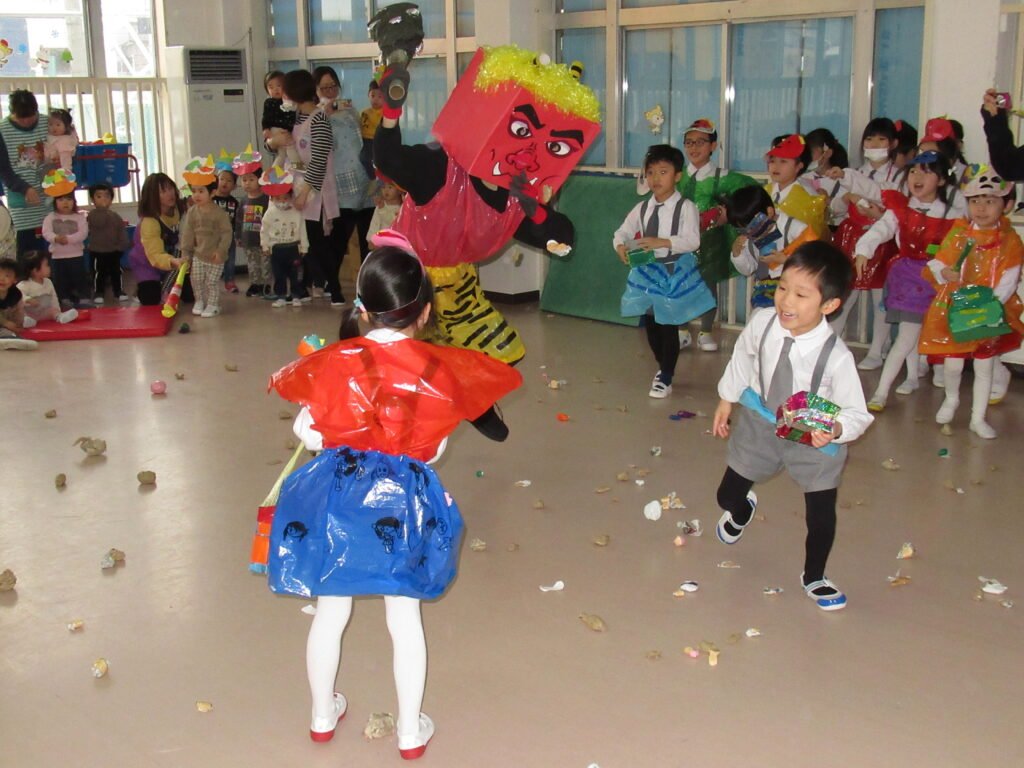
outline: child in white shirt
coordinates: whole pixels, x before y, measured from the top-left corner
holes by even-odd
[[[19,282],[17,286],[23,296],[25,316],[22,327],[30,328],[35,326],[39,321],[52,320],[62,324],[71,322],[78,317],[78,312],[74,308],[62,312],[56,291],[50,277],[51,273],[50,256],[44,251],[28,251],[23,258],[23,266],[28,278]]]
[[[735,544],[753,518],[758,501],[751,486],[768,480],[784,469],[799,484],[805,495],[807,530],[804,568],[801,578],[802,588],[821,610],[832,611],[845,607],[847,597],[824,573],[835,535],[837,490],[846,460],[846,444],[860,437],[871,423],[852,354],[832,332],[826,318],[838,309],[851,289],[852,271],[847,259],[834,247],[817,241],[800,246],[785,263],[774,298],[775,310],[756,313],[739,336],[731,359],[717,387],[721,399],[713,419],[713,434],[728,439],[728,467],[716,494],[723,513],[715,533],[724,544]],[[810,446],[776,436],[776,411],[791,395],[801,391],[817,394],[840,407],[832,431],[812,430]],[[744,406],[730,423],[735,403]]]

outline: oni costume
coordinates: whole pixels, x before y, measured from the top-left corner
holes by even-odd
[[[268,578],[271,591],[306,596],[400,595],[420,599],[440,597],[455,576],[462,522],[459,510],[427,462],[438,455],[446,439],[462,419],[473,419],[521,383],[520,373],[479,353],[415,341],[387,329],[376,329],[366,337],[335,343],[290,364],[273,375],[269,385],[286,399],[305,405],[314,431],[321,433],[323,450],[317,458],[289,476],[282,487],[270,535]]]
[[[512,238],[534,247],[563,250],[575,241],[571,221],[546,206],[598,133],[599,108],[593,93],[574,78],[567,66],[537,63],[534,53],[507,46],[478,50],[434,124],[433,131],[441,147],[402,145],[400,127],[379,126],[374,139],[374,163],[381,173],[408,192],[393,229],[407,236],[425,265],[435,288],[434,309],[440,333],[449,344],[479,351],[511,364],[526,354],[517,332],[487,300],[479,283],[476,265],[499,251]],[[396,83],[388,83],[387,72],[381,83],[386,92]]]

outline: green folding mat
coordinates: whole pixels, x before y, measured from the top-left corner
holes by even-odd
[[[635,178],[607,174],[580,172],[571,175],[560,192],[558,207],[575,225],[576,242],[569,259],[552,258],[541,298],[541,308],[547,311],[634,326],[639,324],[639,317],[624,318],[619,314],[620,300],[624,290],[629,268],[621,263],[612,246],[612,236],[630,211],[642,198],[636,195]]]

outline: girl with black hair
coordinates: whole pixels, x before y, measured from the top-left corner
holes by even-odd
[[[353,595],[382,595],[394,650],[394,675],[398,698],[397,736],[400,755],[407,760],[422,756],[435,730],[432,720],[421,712],[426,673],[426,648],[419,601],[440,597],[455,577],[462,525],[460,511],[428,464],[440,457],[449,435],[462,419],[477,417],[501,397],[520,385],[522,377],[509,366],[475,351],[429,344],[413,339],[431,320],[433,288],[425,269],[403,236],[386,230],[375,238],[376,249],[364,261],[356,281],[357,298],[342,324],[341,341],[290,364],[273,376],[270,383],[282,397],[303,405],[293,429],[317,458],[288,478],[282,487],[271,531],[268,576],[271,591],[317,598],[317,608],[305,648],[312,701],[311,739],[320,743],[331,739],[349,704],[335,689],[342,635],[350,617]],[[363,338],[358,337],[359,322],[370,329]]]
[[[860,276],[878,247],[895,238],[899,253],[889,266],[885,282],[887,322],[899,324],[898,333],[883,367],[878,385],[867,407],[876,413],[884,410],[889,390],[905,362],[908,377],[896,390],[897,394],[908,395],[918,388],[918,343],[923,318],[935,294],[934,288],[922,275],[922,269],[931,257],[928,249],[940,244],[955,220],[966,215],[966,204],[950,173],[950,166],[942,155],[931,151],[922,153],[912,160],[904,176],[909,197],[897,194],[887,197],[887,211],[858,241],[855,248],[855,269]]]
[[[48,120],[48,134],[44,150],[44,157],[47,164],[55,168],[61,168],[67,172],[72,172],[72,160],[79,144],[79,140],[69,109],[57,108],[50,110]]]
[[[834,232],[836,227],[847,217],[847,206],[841,177],[833,175],[846,170],[849,164],[847,151],[830,130],[826,128],[819,128],[809,132],[805,137],[807,144],[810,148],[812,161],[803,177],[817,193],[826,195],[828,201],[827,218],[830,229]]]

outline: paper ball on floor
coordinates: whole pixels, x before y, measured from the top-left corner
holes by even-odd
[[[151,383],[150,388],[152,394],[157,395],[162,395],[166,394],[167,386],[166,382],[162,380],[156,380]]]

